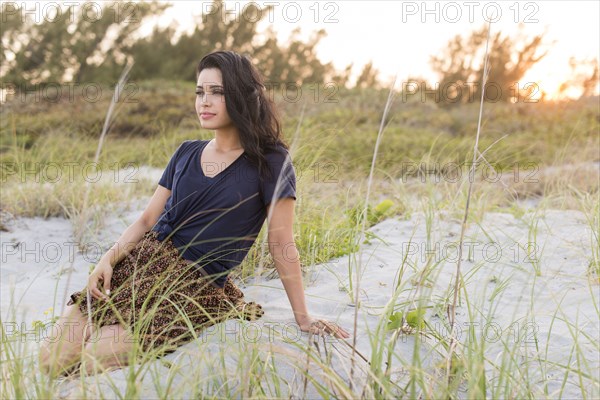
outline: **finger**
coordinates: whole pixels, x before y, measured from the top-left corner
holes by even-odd
[[[97,277],[93,277],[89,279],[88,289],[93,297],[99,300],[107,300],[108,298],[105,294],[100,291],[98,287],[98,279]]]
[[[108,271],[104,273],[103,286],[106,294],[109,295],[110,295],[110,290],[112,274],[112,271]]]
[[[326,332],[334,334],[337,332],[338,332],[339,328],[336,324],[325,320],[321,320],[322,325],[323,324],[326,331]]]
[[[321,336],[332,335],[337,338],[346,338],[350,336],[348,332],[335,323],[325,320],[321,319],[314,322],[311,326],[312,332]]]
[[[96,298],[97,298],[97,294],[93,292],[95,291],[93,290],[97,288],[97,277],[96,277],[93,275],[89,277],[87,286],[88,290],[93,297]]]
[[[324,337],[329,335],[330,333],[330,332],[326,325],[321,323],[316,327],[317,330],[319,335]]]
[[[344,335],[349,335],[349,332],[345,330],[345,329],[338,325],[339,332]]]
[[[332,332],[333,334],[336,338],[342,338],[346,337],[346,332],[340,327],[336,325],[336,329]]]
[[[342,338],[348,338],[350,336],[349,333],[341,328],[340,327],[340,331],[337,333],[337,337]]]
[[[349,333],[342,328],[338,324],[327,321],[323,321],[328,330],[328,332],[332,334],[336,337],[338,338],[342,338],[349,337]]]
[[[323,324],[319,322],[315,322],[311,327],[311,332],[316,335],[321,336],[325,336],[325,328]]]
[[[310,331],[314,334],[320,334],[321,330],[319,323],[315,322],[310,327]]]
[[[96,287],[92,288],[90,290],[91,295],[98,300],[102,300],[104,298],[104,294]]]

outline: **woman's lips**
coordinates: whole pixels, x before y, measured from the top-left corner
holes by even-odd
[[[215,116],[217,114],[209,113],[202,113],[200,114],[202,119],[209,119]]]

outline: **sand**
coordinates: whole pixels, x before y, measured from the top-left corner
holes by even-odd
[[[568,364],[596,375],[596,385],[585,388],[588,397],[599,396],[598,377],[600,367],[595,340],[600,336],[597,306],[600,296],[598,283],[589,277],[588,265],[592,252],[591,231],[582,212],[568,210],[538,210],[537,241],[540,276],[522,249],[533,236],[527,221],[536,213],[533,208],[519,219],[508,213],[486,213],[480,221],[471,221],[465,238],[473,251],[464,246],[462,267],[470,305],[475,309],[470,316],[464,301],[457,311],[457,322],[461,330],[460,341],[468,340],[468,329],[472,329],[478,339],[486,341],[485,353],[488,359],[500,365],[506,352],[501,338],[516,337],[512,346],[518,346],[517,356],[528,373],[532,391],[541,395],[545,384],[549,394],[556,394],[562,385],[565,370],[551,363]],[[138,393],[141,398],[155,398],[161,396],[152,380],[178,387],[176,397],[194,397],[193,387],[204,378],[203,395],[247,397],[254,395],[244,391],[249,362],[255,357],[272,363],[280,377],[288,382],[277,390],[269,371],[261,379],[267,397],[321,398],[313,383],[309,383],[305,393],[301,370],[306,367],[306,357],[299,353],[299,346],[307,347],[308,335],[298,331],[281,280],[256,277],[243,286],[247,299],[263,304],[264,318],[255,322],[231,320],[203,332],[197,340],[150,364],[139,380]],[[357,349],[369,359],[373,351],[370,340],[393,293],[399,269],[407,251],[408,255],[402,282],[404,288],[397,300],[398,304],[416,304],[418,297],[425,300],[427,322],[442,331],[443,299],[454,280],[456,261],[442,261],[445,255],[456,259],[454,242],[460,237],[460,220],[440,211],[433,220],[430,242],[439,244],[432,253],[435,265],[429,268],[429,279],[422,281],[427,252],[427,225],[423,213],[388,219],[368,229],[377,236],[361,246],[363,264],[357,327]],[[72,246],[73,234],[70,222],[61,218],[20,218],[11,225],[12,232],[2,232],[1,303],[2,320],[6,327],[24,323],[28,328],[34,320],[47,320],[46,310],[51,306],[59,314],[65,301],[65,294],[84,288],[89,267],[98,256],[99,245],[84,253],[77,253]],[[336,321],[352,333],[355,306],[347,292],[349,261],[360,258],[355,254],[310,267],[305,281],[308,308],[313,315]],[[103,398],[116,398],[125,394],[130,367],[87,379],[89,396],[96,397],[101,390]],[[144,201],[136,206],[122,210],[106,221],[101,236],[92,240],[106,249],[141,212]],[[327,339],[333,366],[342,378],[348,377],[349,347],[335,339]],[[394,349],[405,365],[410,365],[413,356],[415,335],[403,335]],[[436,342],[425,337],[421,351],[424,366],[433,368],[440,358],[429,349],[436,348]],[[582,397],[577,375],[570,373],[562,397]],[[77,397],[81,380],[61,383],[61,395]],[[392,373],[400,382],[406,378],[406,370],[399,361],[394,361]],[[588,364],[585,369],[570,355],[575,344],[580,347],[580,354]],[[356,384],[359,392],[364,361],[357,358]],[[498,372],[489,365],[486,374],[489,390]],[[322,368],[310,362],[311,374],[318,381]],[[27,342],[28,351],[35,351],[38,343],[30,338]],[[71,261],[73,271],[67,288],[67,277]],[[282,336],[282,326],[287,326],[286,342]],[[228,375],[222,374],[224,364]]]

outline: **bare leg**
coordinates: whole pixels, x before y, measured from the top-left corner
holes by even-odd
[[[85,346],[82,359],[82,366],[88,374],[92,374],[110,369],[127,367],[129,355],[133,349],[134,342],[132,334],[120,324],[102,326],[97,332],[91,335]]]
[[[89,329],[85,329],[88,321],[76,305],[66,306],[66,312],[62,315],[54,326],[53,331],[49,336],[45,337],[40,349],[39,358],[39,366],[42,371],[54,378],[80,362],[83,343],[89,335]]]

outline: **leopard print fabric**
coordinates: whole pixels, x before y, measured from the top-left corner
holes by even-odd
[[[157,239],[158,232],[148,231],[134,249],[114,267],[111,282],[111,291],[108,301],[91,298],[92,321],[96,327],[120,323],[126,327],[138,327],[142,350],[146,351],[160,347],[166,352],[172,352],[177,347],[194,339],[192,328],[188,325],[187,316],[196,334],[208,326],[230,319],[237,318],[252,320],[260,318],[264,313],[261,306],[253,302],[245,303],[243,293],[228,276],[224,288],[213,286],[205,276],[188,261],[181,258],[178,251],[169,239],[162,242]],[[71,295],[68,305],[76,304],[84,315],[88,316],[86,288]]]

